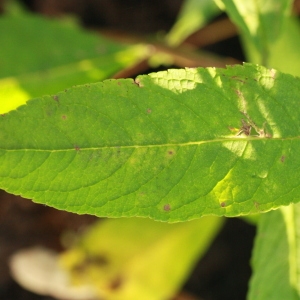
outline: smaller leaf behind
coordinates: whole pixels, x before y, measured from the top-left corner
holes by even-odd
[[[183,2],[183,6],[181,10],[177,20],[173,27],[168,34],[166,38],[168,43],[173,46],[177,46],[185,40],[186,38],[197,30],[201,29],[207,22],[215,16],[221,12],[216,5],[213,0],[201,0],[203,1],[195,0],[188,0]]]
[[[250,288],[248,298],[249,300],[272,299],[299,299],[300,295],[299,272],[300,274],[300,242],[299,238],[300,212],[300,206],[297,204],[284,207],[279,210],[270,212],[266,214],[262,214],[259,221],[258,232],[256,238],[252,261],[253,273],[250,283]]]
[[[92,226],[86,234],[82,236],[77,246],[63,253],[60,259],[62,264],[69,273],[75,284],[80,285],[91,285],[97,290],[99,294],[107,299],[121,300],[126,299],[170,299],[179,289],[188,275],[196,260],[203,255],[223,223],[223,219],[215,217],[206,217],[195,221],[173,224],[160,223],[145,219],[134,218],[128,219],[112,219],[101,221]]]
[[[216,2],[221,2],[224,6],[226,11],[232,20],[238,27],[247,40],[253,44],[257,51],[257,54],[260,54],[260,59],[259,63],[268,66],[269,64],[269,57],[272,47],[272,46],[281,35],[283,24],[286,16],[290,16],[292,8],[292,0],[279,0],[281,1],[273,0],[251,0],[247,1],[231,0],[219,0]]]

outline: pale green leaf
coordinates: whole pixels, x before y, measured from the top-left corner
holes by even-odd
[[[285,17],[290,15],[292,7],[292,0],[251,0],[247,1],[233,0],[217,0],[221,1],[231,19],[238,27],[243,35],[251,42],[256,49],[258,54],[260,54],[260,59],[259,63],[262,64],[269,65],[269,55],[272,50],[272,46],[276,40],[280,37]]]
[[[300,76],[300,62],[299,58],[300,48],[300,26],[298,18],[292,17],[285,17],[284,24],[279,38],[272,44],[270,53],[269,54],[269,66],[278,70],[289,73],[295,75]],[[244,47],[248,60],[254,63],[259,63],[261,59],[261,55],[258,51],[248,39],[243,36]]]
[[[73,212],[115,217],[143,216],[166,221],[183,221],[211,214],[233,216],[270,210],[299,200],[299,181],[296,175],[300,166],[300,130],[299,107],[300,79],[292,76],[262,67],[247,64],[223,69],[208,68],[172,70],[137,77],[135,82],[130,79],[105,81],[101,83],[75,87],[53,96],[46,96],[32,101],[0,118],[0,187],[11,193],[19,194],[34,201]]]
[[[261,215],[258,228],[258,233],[256,238],[254,251],[252,260],[253,272],[253,276],[250,283],[250,287],[248,299],[252,300],[279,299],[277,300],[286,299],[299,299],[300,295],[300,280],[299,276],[300,272],[300,208],[298,204],[282,208],[276,211]]]
[[[167,36],[167,42],[171,45],[176,46],[183,42],[187,37],[204,26],[207,22],[215,16],[221,12],[216,5],[213,0],[187,0],[183,2],[183,6],[176,22]]]
[[[173,224],[155,222],[151,220],[134,218],[128,219],[110,219],[96,223],[79,241],[77,245],[61,255],[61,264],[71,275],[74,285],[89,285],[98,291],[99,295],[106,299],[144,299],[170,299],[183,283],[197,259],[203,255],[221,226],[223,219],[215,217],[206,217],[195,221]]]

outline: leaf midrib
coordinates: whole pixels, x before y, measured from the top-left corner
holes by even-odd
[[[238,142],[261,141],[277,141],[300,140],[300,136],[295,137],[283,138],[269,138],[253,137],[249,137],[243,138],[245,137],[226,138],[210,140],[181,143],[154,144],[146,145],[124,145],[120,146],[120,145],[109,146],[87,147],[81,147],[76,144],[71,148],[57,149],[44,149],[28,148],[12,149],[8,149],[0,148],[1,151],[8,151],[12,152],[25,151],[48,152],[56,152],[79,151],[88,151],[92,150],[113,149],[119,149],[142,148],[147,148],[170,147],[184,147],[211,143],[228,142]]]

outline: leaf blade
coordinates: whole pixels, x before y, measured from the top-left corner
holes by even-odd
[[[297,86],[299,79],[267,69],[246,64],[226,69],[198,69],[172,70],[139,77],[135,82],[131,80],[112,80],[101,83],[75,87],[52,97],[48,96],[32,101],[0,119],[0,178],[0,186],[10,192],[20,194],[41,203],[79,213],[88,213],[109,217],[132,216],[142,216],[167,221],[183,221],[209,214],[232,216],[270,210],[282,205],[298,201],[299,194],[298,181],[294,178],[295,171],[300,164],[298,156],[300,123],[297,118]],[[258,137],[254,127],[250,136],[236,136],[231,127],[239,128],[242,119],[247,117],[240,112],[245,110],[257,128],[271,135]],[[287,106],[283,99],[288,99]]]
[[[252,261],[253,273],[250,283],[250,287],[248,299],[298,299],[300,294],[299,289],[299,229],[299,204],[288,206],[261,216],[258,229]]]

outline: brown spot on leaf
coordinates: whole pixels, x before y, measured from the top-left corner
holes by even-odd
[[[72,268],[72,271],[78,273],[82,273],[90,266],[104,267],[108,265],[109,263],[108,259],[104,255],[92,256],[88,255],[82,262],[76,265]]]
[[[66,115],[62,115],[62,119],[65,120],[67,119],[67,116]]]
[[[108,265],[109,263],[109,262],[108,258],[104,255],[98,255],[96,256],[88,256],[86,260],[86,263],[94,265],[98,265],[96,266],[101,267]]]
[[[163,208],[165,212],[166,211],[170,211],[171,209],[171,208],[170,204],[165,204]]]
[[[53,99],[58,102],[59,102],[59,97],[57,95],[53,95]]]
[[[84,262],[81,263],[76,265],[72,267],[72,272],[76,273],[80,273],[79,274],[84,272],[86,270],[87,266],[88,265]]]
[[[254,201],[254,203],[256,210],[260,211],[259,206],[261,205],[256,201]]]
[[[122,280],[121,276],[118,276],[112,280],[109,285],[109,289],[113,290],[117,290],[118,289],[122,286],[123,282],[123,278]]]
[[[245,81],[239,78],[237,77],[239,76],[231,76],[232,79],[242,82],[243,83],[247,83]]]
[[[242,96],[242,92],[239,90],[234,90],[235,92],[238,96]]]
[[[281,156],[280,160],[283,164],[284,162],[286,157],[284,155],[282,156]]]
[[[78,153],[80,151],[80,147],[76,145],[74,148]]]
[[[1,114],[2,117],[5,117],[5,114]]]
[[[225,207],[226,205],[226,203],[225,202],[221,202],[220,205],[221,207]]]
[[[149,107],[147,110],[148,115],[149,114],[153,113],[152,112],[152,111]]]

